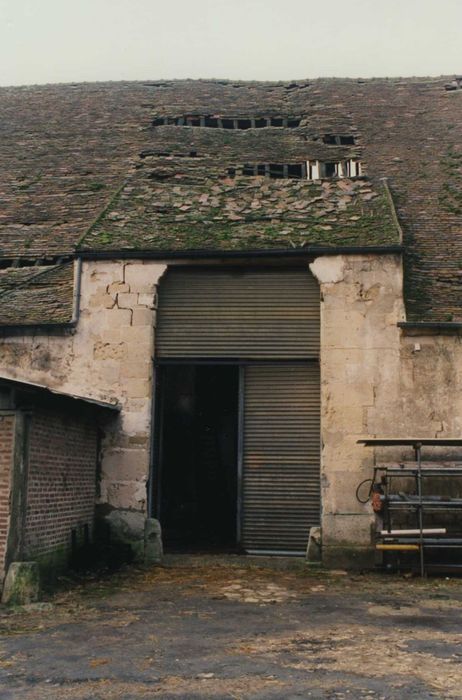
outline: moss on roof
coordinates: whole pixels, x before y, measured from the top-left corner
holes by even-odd
[[[0,258],[72,255],[85,233],[85,249],[147,248],[153,250],[248,250],[265,246],[291,249],[305,244],[339,245],[354,242],[373,245],[392,242],[395,235],[379,180],[388,178],[404,235],[405,291],[408,320],[415,321],[462,320],[461,289],[462,251],[462,89],[452,75],[438,78],[328,79],[268,83],[224,81],[159,81],[0,88],[0,108],[2,169],[0,173]],[[334,185],[331,192],[333,211],[316,218],[314,204],[297,210],[295,198],[314,200],[311,183],[270,181],[250,182],[253,178],[238,178],[228,187],[224,179],[228,168],[251,163],[297,163],[308,159],[333,160],[352,157],[361,158],[368,181],[354,182],[357,189],[343,210]],[[188,114],[242,117],[273,115],[298,116],[301,120],[298,128],[266,128],[241,131],[173,125],[153,126],[153,119]],[[324,134],[344,134],[354,137],[354,145],[325,144]],[[202,194],[219,200],[217,206],[196,201]],[[258,207],[252,193],[269,186]],[[365,201],[367,186],[376,197]],[[285,206],[288,196],[292,211]],[[120,195],[110,203],[122,185]]]

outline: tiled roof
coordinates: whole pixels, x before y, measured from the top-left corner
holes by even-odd
[[[397,244],[399,235],[391,213],[390,203],[384,186],[373,189],[368,181],[359,180],[317,181],[238,177],[221,180],[219,168],[212,163],[196,165],[198,157],[193,164],[183,169],[183,177],[172,182],[152,182],[153,163],[146,162],[134,172],[107,212],[90,231],[82,243],[82,249],[149,249],[159,251],[221,250],[232,251],[283,249],[310,246],[360,246]],[[166,165],[176,172],[182,166],[174,161]],[[158,161],[154,166],[155,172],[159,167]]]
[[[59,265],[16,268],[8,268],[0,271],[0,326],[54,324],[68,323],[72,320],[73,308],[73,285],[74,275],[72,262]]]
[[[313,245],[383,245],[397,240],[381,180],[387,177],[404,233],[408,320],[434,321],[462,320],[460,285],[462,266],[462,92],[457,81],[448,78],[369,80],[325,79],[295,83],[236,83],[225,81],[177,81],[0,88],[0,117],[3,167],[0,176],[0,254],[4,257],[57,255],[71,253],[81,239],[83,249],[227,250],[295,247]],[[237,176],[229,178],[229,167],[238,169],[245,164],[298,163],[307,159],[338,160],[351,157],[361,158],[367,179],[318,183]],[[233,118],[282,116],[301,119],[299,127],[240,130],[167,125],[152,127],[152,120],[191,114]],[[355,145],[323,144],[324,134],[354,135]]]

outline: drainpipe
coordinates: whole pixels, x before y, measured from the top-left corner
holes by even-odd
[[[75,260],[74,275],[74,280],[73,303],[73,310],[71,322],[72,325],[76,325],[79,319],[80,313],[80,304],[81,284],[82,262],[80,257]]]

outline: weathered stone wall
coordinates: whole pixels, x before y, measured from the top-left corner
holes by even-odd
[[[402,449],[372,449],[356,444],[361,437],[449,437],[460,436],[462,419],[462,344],[457,336],[435,336],[409,337],[396,324],[405,319],[402,297],[402,268],[399,256],[337,256],[319,258],[310,267],[321,286],[322,517],[323,555],[325,563],[335,565],[371,561],[371,538],[372,512],[369,505],[362,505],[356,500],[355,491],[360,481],[371,476],[373,463],[413,456]]]
[[[396,326],[404,317],[402,294],[402,266],[399,256],[329,256],[316,259],[310,267],[321,286],[322,467],[322,515],[324,560],[339,565],[370,556],[371,506],[358,504],[355,497],[356,484],[370,475],[374,460],[400,458],[402,453],[380,452],[356,444],[364,436],[460,436],[462,424],[462,344],[458,336],[408,336]],[[107,430],[103,448],[100,501],[108,506],[109,519],[122,535],[142,547],[148,473],[153,382],[153,358],[157,284],[167,267],[154,261],[113,261],[83,263],[80,319],[76,331],[16,335],[6,334],[0,340],[0,373],[73,393],[105,400],[117,399],[121,406],[121,415]]]
[[[146,483],[148,476],[153,374],[154,333],[157,284],[166,267],[157,263],[127,261],[93,262],[83,262],[81,286],[80,317],[76,331],[15,335],[7,334],[0,339],[0,372],[5,376],[43,384],[49,387],[84,396],[105,400],[118,400],[122,410],[116,423],[107,431],[103,446],[100,500],[116,510],[109,517],[127,538],[137,538],[141,549],[146,508]]]

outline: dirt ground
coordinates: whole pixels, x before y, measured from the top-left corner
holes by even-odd
[[[393,699],[462,698],[462,579],[405,579],[401,577],[318,572],[304,569],[281,570],[238,564],[219,565],[198,560],[192,564],[120,572],[109,578],[91,578],[60,591],[43,603],[17,609],[0,608],[0,700],[101,700],[151,698],[194,700],[200,698],[265,700],[301,698],[318,699]]]

